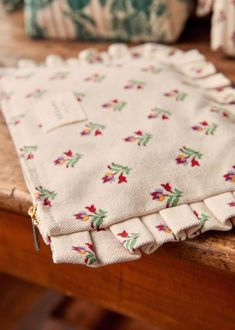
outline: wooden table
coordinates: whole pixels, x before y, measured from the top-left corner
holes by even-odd
[[[0,114],[0,267],[0,271],[55,289],[67,295],[82,297],[110,309],[138,318],[147,320],[157,325],[162,329],[195,329],[199,327],[203,329],[234,329],[235,319],[234,307],[235,303],[235,238],[234,231],[227,233],[207,233],[196,239],[190,241],[165,245],[152,255],[145,256],[140,260],[132,263],[108,266],[100,269],[91,269],[77,265],[56,265],[52,263],[50,249],[42,243],[40,253],[34,252],[30,220],[26,216],[27,210],[31,203],[29,194],[25,186],[15,151],[6,126]],[[82,49],[95,46],[99,49],[105,49],[107,44],[98,44],[49,41],[31,41],[24,34],[23,28],[22,13],[15,13],[8,17],[0,10],[0,65],[14,65],[19,58],[29,58],[39,61],[43,60],[48,53],[56,53],[66,57],[74,56]],[[183,49],[197,48],[223,72],[235,82],[235,62],[224,58],[210,51],[209,46],[208,33],[194,33],[198,26],[191,25],[190,35],[195,35],[190,42],[187,33],[177,46]]]

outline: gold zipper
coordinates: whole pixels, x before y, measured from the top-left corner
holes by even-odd
[[[39,224],[40,220],[37,214],[37,207],[35,206],[31,206],[28,210],[28,214],[31,218],[32,225],[32,229],[34,242],[34,246],[36,251],[39,251],[40,249],[38,237],[37,227]]]

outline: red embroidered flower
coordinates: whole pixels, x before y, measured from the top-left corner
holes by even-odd
[[[73,152],[71,150],[67,150],[69,151],[64,152],[65,155],[69,157],[72,157],[73,156]]]
[[[198,212],[194,210],[193,212],[198,219],[199,217],[199,216]]]
[[[188,157],[183,155],[179,155],[176,159],[177,164],[182,164],[187,163]]]
[[[103,135],[102,134],[101,130],[97,129],[95,132],[95,136],[99,135]]]
[[[29,160],[34,158],[34,156],[31,152],[29,155],[28,153],[27,160]]]
[[[164,184],[161,184],[161,185],[166,191],[171,192],[172,192],[172,188],[170,184],[168,183]]]
[[[121,173],[118,178],[118,184],[125,182],[126,184],[127,180],[126,175],[125,177],[122,173]]]
[[[123,238],[127,238],[129,234],[124,230],[122,232],[117,234],[117,236],[119,236]]]
[[[94,251],[94,247],[92,243],[85,243],[91,251]]]
[[[194,158],[192,158],[191,163],[191,164],[192,167],[196,166],[200,166],[200,163]]]
[[[168,120],[169,118],[167,115],[163,114],[162,116],[162,120]]]
[[[93,203],[91,206],[85,207],[89,212],[94,213],[96,212],[96,208]]]
[[[51,206],[51,201],[47,198],[46,197],[43,201],[43,205],[46,206],[51,207],[52,205]]]
[[[139,130],[134,133],[137,135],[143,135],[143,132]]]
[[[231,207],[235,207],[235,202],[231,202],[227,204],[230,206]]]
[[[203,126],[208,126],[208,122],[206,121],[204,121],[199,123]]]

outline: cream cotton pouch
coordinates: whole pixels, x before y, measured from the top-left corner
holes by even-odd
[[[234,224],[235,202],[235,91],[230,85],[230,81],[220,73],[196,50],[184,52],[171,47],[149,44],[128,49],[124,44],[111,45],[107,52],[99,53],[91,49],[81,52],[78,58],[64,60],[57,56],[49,56],[41,66],[26,61],[1,80],[2,98],[2,109],[17,150],[26,182],[34,205],[29,211],[45,242],[51,246],[53,261],[57,263],[78,263],[95,267],[107,264],[135,260],[141,257],[142,252],[151,253],[164,243],[192,238],[208,230],[230,230]]]

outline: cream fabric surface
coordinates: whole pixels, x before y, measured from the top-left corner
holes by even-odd
[[[72,58],[66,61],[57,56],[49,56],[43,65],[35,65],[30,61],[21,61],[18,68],[1,78],[2,109],[17,150],[25,178],[40,220],[38,227],[45,241],[51,246],[54,262],[80,263],[95,267],[112,263],[135,260],[141,257],[141,252],[151,253],[164,243],[192,238],[208,230],[230,230],[234,224],[235,208],[235,91],[230,85],[230,81],[220,73],[196,50],[184,52],[171,47],[149,44],[128,49],[125,45],[117,44],[110,47],[108,52],[98,53],[94,50],[83,51],[78,58]],[[62,118],[53,118],[50,111],[59,107],[66,113],[69,107],[71,112]]]
[[[216,50],[221,49],[224,53],[230,56],[235,57],[235,0],[202,0],[198,2],[197,14],[200,16],[206,15],[212,11],[213,13],[212,17],[211,40],[211,49]]]

